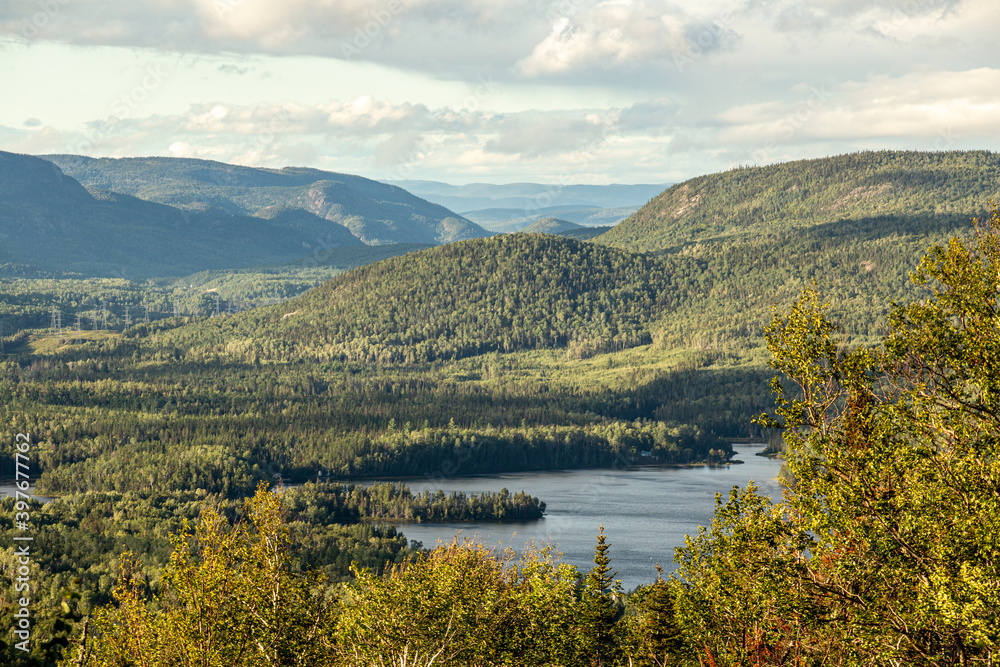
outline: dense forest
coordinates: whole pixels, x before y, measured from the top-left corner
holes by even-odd
[[[697,177],[671,187],[600,239],[607,244],[639,251],[661,251],[726,239],[765,240],[777,233],[802,232],[817,226],[835,234],[841,224],[854,223],[857,229],[870,232],[926,232],[967,225],[971,217],[986,212],[986,202],[997,195],[1000,176],[1000,154],[984,151],[924,152],[912,151],[868,151],[832,157],[789,162],[761,167],[748,167]]]

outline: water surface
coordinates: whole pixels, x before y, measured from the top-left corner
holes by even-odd
[[[763,492],[780,499],[780,483],[775,479],[781,462],[754,455],[762,445],[736,445],[737,459],[745,462],[728,466],[677,468],[643,468],[627,470],[587,470],[519,473],[438,479],[432,481],[406,480],[412,491],[498,491],[506,487],[511,493],[522,490],[543,500],[547,506],[545,517],[537,522],[514,524],[472,523],[423,524],[399,524],[407,538],[421,541],[428,548],[442,541],[450,541],[454,536],[473,537],[489,545],[521,547],[528,541],[554,544],[565,560],[583,570],[591,568],[597,531],[603,523],[611,548],[612,565],[627,590],[656,578],[654,565],[659,562],[667,572],[673,569],[674,548],[683,544],[685,534],[694,534],[712,521],[716,493],[726,496],[734,485],[745,486],[752,478]]]

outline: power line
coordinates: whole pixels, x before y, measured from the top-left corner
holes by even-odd
[[[62,312],[53,304],[51,311],[50,332],[58,335],[62,333]]]

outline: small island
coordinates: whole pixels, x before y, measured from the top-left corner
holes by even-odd
[[[404,482],[375,483],[371,486],[337,483],[311,483],[286,489],[282,495],[284,503],[292,516],[302,516],[311,522],[325,523],[351,523],[365,521],[376,521],[406,523],[439,522],[523,522],[541,519],[545,511],[545,503],[523,492],[511,493],[505,488],[498,492],[480,492],[469,494],[457,491],[447,495],[443,490],[414,494]]]

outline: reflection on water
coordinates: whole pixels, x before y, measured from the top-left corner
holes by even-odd
[[[521,547],[528,541],[554,544],[565,560],[583,570],[591,567],[596,534],[600,524],[604,524],[611,546],[612,564],[627,590],[655,579],[655,563],[659,562],[667,572],[672,570],[674,548],[683,544],[685,534],[696,534],[699,526],[708,526],[713,516],[716,493],[726,496],[733,485],[744,486],[752,479],[765,493],[780,499],[780,483],[775,479],[781,462],[754,455],[761,445],[736,445],[737,458],[745,463],[731,466],[676,468],[644,468],[618,471],[594,470],[518,473],[428,481],[408,480],[407,484],[415,492],[443,490],[447,492],[498,491],[505,487],[514,492],[522,490],[543,500],[547,506],[545,518],[537,522],[522,524],[453,523],[449,524],[404,524],[399,526],[406,536],[433,547],[438,541],[449,541],[458,533],[465,537],[474,537],[488,544]]]

